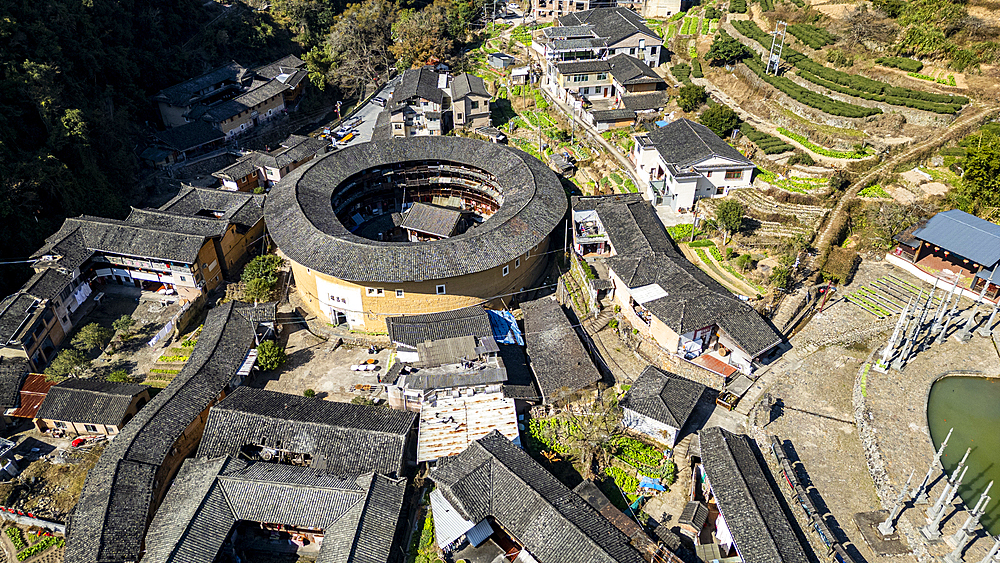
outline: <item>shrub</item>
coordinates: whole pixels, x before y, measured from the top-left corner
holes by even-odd
[[[868,198],[888,198],[892,197],[877,183],[863,189],[858,193],[859,197]]]
[[[126,383],[130,381],[130,377],[127,371],[120,369],[111,372],[106,378],[107,381],[117,383]]]
[[[764,69],[755,59],[749,59],[744,63],[763,80],[797,101],[831,115],[856,118],[866,117],[882,113],[881,109],[863,107],[834,100],[826,96],[811,91],[782,76],[777,76],[765,74]]]
[[[813,25],[801,24],[792,24],[788,26],[788,32],[795,36],[798,40],[814,49],[819,49],[827,45],[833,44],[837,39],[825,29]]]
[[[924,64],[919,61],[913,59],[901,57],[882,57],[875,60],[876,64],[909,72],[920,72],[923,68]]]
[[[710,129],[717,135],[722,138],[727,138],[733,130],[737,128],[739,123],[739,119],[735,111],[728,107],[721,105],[717,105],[706,110],[700,115],[699,120],[701,123]]]
[[[311,398],[315,397],[316,393],[313,389],[305,389],[303,393],[303,397]]]
[[[53,546],[60,547],[65,543],[63,539],[53,536],[49,536],[37,543],[25,549],[17,554],[17,561],[23,561],[41,553]]]
[[[182,348],[183,347],[194,347],[196,344],[197,340],[192,338],[187,340],[181,343]]]
[[[112,323],[112,328],[117,332],[119,332],[125,335],[129,334],[136,323],[136,321],[131,315],[123,315]]]
[[[11,541],[17,551],[21,551],[27,547],[20,529],[15,527],[7,527],[4,531],[7,536]]]
[[[752,255],[748,254],[744,254],[735,259],[735,264],[737,268],[744,272],[753,267],[753,260]]]
[[[692,84],[690,77],[692,70],[691,66],[685,63],[679,63],[671,68],[671,72],[677,80],[683,84],[688,85]]]
[[[694,111],[704,104],[707,99],[707,94],[704,87],[691,84],[681,87],[678,99],[678,103],[683,111],[688,112]]]
[[[774,287],[782,289],[787,289],[791,284],[792,279],[791,272],[788,268],[781,266],[773,268],[769,280]]]
[[[284,261],[277,255],[267,254],[252,259],[245,267],[240,279],[246,284],[255,279],[263,279],[267,280],[272,284],[277,283],[277,271]]]
[[[807,153],[801,152],[803,153],[797,153],[790,157],[787,164],[790,165],[794,165],[799,164],[807,166],[811,166],[815,164],[814,159]]]
[[[747,10],[746,0],[730,0],[729,11],[731,13],[735,13],[746,14]]]
[[[702,69],[701,63],[698,59],[693,59],[691,63],[691,69],[692,67],[691,75],[695,78],[703,78],[704,76]]]
[[[267,278],[254,278],[245,283],[244,287],[243,296],[247,301],[269,301],[273,295],[275,283]]]
[[[257,351],[257,364],[263,371],[269,371],[277,368],[286,361],[286,355],[283,348],[272,340],[267,340],[259,344]]]

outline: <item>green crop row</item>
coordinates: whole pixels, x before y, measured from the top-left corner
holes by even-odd
[[[924,65],[919,61],[913,59],[902,57],[882,57],[875,60],[876,64],[909,72],[917,72],[921,71]]]
[[[794,150],[794,147],[779,138],[757,130],[748,123],[745,122],[740,125],[740,129],[743,134],[761,150],[766,154],[778,154],[789,151]]]
[[[24,560],[39,554],[53,546],[60,547],[64,545],[65,541],[61,538],[50,536],[18,553],[17,558],[18,561],[24,561]]]
[[[636,492],[639,482],[637,477],[628,473],[622,469],[616,466],[610,466],[605,469],[605,473],[614,479],[615,484],[621,489],[628,499],[629,503],[634,502],[637,497]]]
[[[917,72],[908,72],[908,76],[922,80],[930,81],[946,85],[952,86],[956,86],[956,82],[953,75],[948,75],[947,78],[936,78],[932,76],[921,74]]]
[[[677,25],[673,23],[672,23],[667,26],[667,30],[664,38],[669,39],[673,37],[676,33],[677,29]]]
[[[619,436],[611,442],[611,454],[620,458],[629,458],[631,465],[639,464],[652,467],[658,467],[663,459],[663,452],[655,447],[646,444],[634,438],[626,436]]]
[[[760,0],[761,10],[766,12],[767,11],[773,11],[774,7],[773,0]]]
[[[763,68],[756,59],[749,59],[745,62],[749,68],[763,80],[797,101],[831,115],[856,118],[865,117],[882,113],[881,109],[875,108],[867,108],[835,100],[821,94],[816,93],[801,86],[786,77],[766,74]]]
[[[706,35],[710,33],[710,28],[711,20],[708,18],[703,18],[701,22],[701,26],[700,31],[701,34]]]
[[[691,75],[695,78],[703,78],[704,76],[701,63],[698,59],[693,59],[691,64],[692,68]]]
[[[813,152],[832,158],[853,159],[860,159],[869,156],[865,153],[836,151],[819,146],[809,141],[806,137],[793,132],[780,126],[777,130],[782,134],[798,142],[809,149]]]
[[[739,13],[743,14],[747,12],[747,7],[746,0],[730,0],[729,11],[731,13]]]
[[[4,531],[14,546],[16,551],[21,551],[27,547],[20,529],[15,527],[8,527]]]
[[[676,79],[685,85],[692,84],[690,77],[692,73],[692,67],[685,63],[679,63],[671,68],[671,72]]]
[[[858,195],[864,198],[889,198],[891,197],[880,185],[876,183],[861,190]]]
[[[685,17],[679,34],[682,35],[696,34],[698,29],[699,17]]]
[[[669,18],[666,20],[669,22],[674,22],[679,20],[685,17],[686,16],[686,12],[677,12],[679,13],[673,15]]]
[[[932,93],[893,86],[883,82],[856,75],[841,72],[817,63],[803,54],[791,49],[784,49],[783,60],[800,70],[799,75],[806,80],[842,93],[875,101],[929,111],[953,114],[969,101],[966,97]],[[742,34],[769,48],[771,43],[771,36],[762,30],[752,21],[745,20],[733,22],[734,27]],[[756,68],[761,68],[759,62]],[[817,78],[823,81],[818,83]]]
[[[793,24],[788,26],[788,32],[795,36],[798,40],[814,49],[818,49],[836,42],[836,37],[829,33],[826,29],[807,24]]]

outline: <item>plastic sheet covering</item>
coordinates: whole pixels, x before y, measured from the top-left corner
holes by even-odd
[[[524,345],[523,335],[512,313],[508,311],[497,311],[489,310],[488,313],[494,337],[497,342],[501,344],[514,344],[522,346]]]

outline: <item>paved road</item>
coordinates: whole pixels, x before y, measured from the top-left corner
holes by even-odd
[[[367,142],[372,139],[374,126],[378,115],[383,108],[372,101],[368,101],[351,113],[344,116],[346,118],[359,117],[363,120],[355,127],[356,132],[349,144],[353,144]],[[387,100],[401,80],[401,75],[398,75],[383,86],[374,97],[381,97]],[[316,135],[322,132],[324,128],[335,129],[336,120],[319,127],[313,135]]]

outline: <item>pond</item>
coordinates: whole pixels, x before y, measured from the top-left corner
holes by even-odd
[[[932,439],[937,449],[951,428],[955,428],[941,460],[949,476],[961,459],[967,447],[973,448],[967,462],[968,470],[958,493],[969,507],[973,507],[990,480],[996,481],[990,494],[993,498],[981,522],[992,535],[1000,534],[1000,457],[1000,399],[1000,379],[992,378],[952,376],[941,379],[933,385],[928,402],[928,420]],[[932,503],[941,489],[939,483],[932,497]]]

